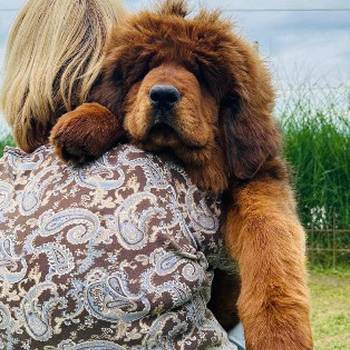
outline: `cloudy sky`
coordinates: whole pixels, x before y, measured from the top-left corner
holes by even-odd
[[[274,74],[276,84],[281,87],[300,84],[306,82],[311,85],[334,87],[345,84],[350,85],[350,0],[266,0],[262,3],[258,0],[191,0],[190,4],[194,12],[198,6],[205,6],[211,8],[219,8],[224,10],[224,15],[230,18],[235,23],[237,32],[250,40],[259,42],[260,50],[269,64]],[[8,31],[16,15],[16,10],[24,4],[25,0],[0,0],[0,68],[2,63]],[[130,10],[135,11],[142,8],[149,8],[153,1],[147,0],[125,0],[125,4]]]

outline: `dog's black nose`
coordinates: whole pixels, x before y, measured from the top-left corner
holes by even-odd
[[[151,88],[150,93],[150,99],[152,103],[158,106],[169,107],[171,107],[179,101],[181,97],[180,93],[176,87],[171,85],[156,85]]]

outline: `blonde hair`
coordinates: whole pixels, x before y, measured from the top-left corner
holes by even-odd
[[[5,61],[5,73],[0,102],[6,118],[11,127],[18,146],[27,152],[31,152],[39,146],[47,142],[49,132],[59,116],[63,113],[71,110],[85,101],[100,72],[102,64],[108,33],[115,24],[123,19],[125,14],[119,0],[29,0],[19,14],[10,33]]]

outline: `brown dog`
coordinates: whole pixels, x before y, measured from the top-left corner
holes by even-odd
[[[313,349],[309,320],[309,306],[305,272],[305,236],[297,216],[294,196],[290,187],[286,167],[281,158],[280,134],[271,115],[274,102],[274,96],[268,72],[252,48],[233,33],[229,24],[216,13],[202,12],[189,20],[183,1],[167,1],[159,12],[144,12],[133,17],[113,34],[101,79],[89,100],[100,103],[86,104],[63,116],[54,127],[51,138],[61,158],[81,162],[96,158],[124,138],[149,151],[174,153],[183,163],[193,180],[199,187],[216,193],[224,191],[230,200],[224,230],[225,242],[228,252],[239,263],[241,287],[238,303],[239,316],[244,325],[248,350],[288,350]],[[226,305],[236,304],[233,296],[226,302],[215,295],[217,301],[213,303],[223,324],[229,325]],[[230,289],[233,285],[217,278],[218,285]]]

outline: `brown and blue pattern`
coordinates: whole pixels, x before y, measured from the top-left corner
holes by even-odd
[[[206,306],[209,299],[214,266],[218,263],[222,244],[219,234],[220,203],[214,198],[209,198],[194,186],[180,167],[171,161],[165,161],[131,146],[122,145],[116,148],[93,164],[77,169],[65,165],[56,158],[51,148],[45,146],[28,156],[17,150],[8,148],[0,165],[0,349],[13,350],[22,349],[73,350],[170,349],[234,349],[227,341],[227,336]]]

